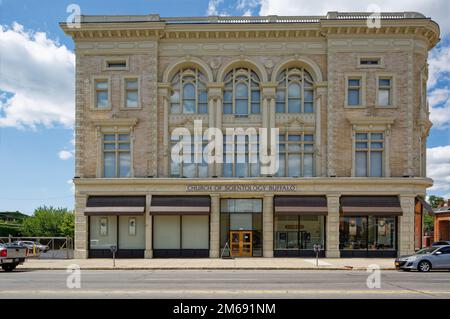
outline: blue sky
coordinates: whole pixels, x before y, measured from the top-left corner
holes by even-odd
[[[74,3],[80,6],[82,14],[141,14],[158,13],[163,16],[246,15],[313,15],[324,14],[328,11],[366,11],[369,4],[377,3],[382,11],[419,11],[434,18],[442,27],[442,42],[430,55],[430,78],[429,87],[431,115],[435,123],[428,142],[429,164],[429,175],[435,179],[436,186],[429,193],[450,197],[450,43],[449,1],[445,0],[399,0],[394,2],[386,0],[355,1],[345,0],[326,1],[292,0],[133,0],[126,1],[108,0],[0,0],[0,207],[0,211],[15,210],[31,213],[41,204],[73,208],[73,191],[70,181],[74,174],[73,147],[73,41],[59,29],[58,22],[65,21],[68,15],[66,9],[69,4]],[[63,76],[67,81],[56,81]]]

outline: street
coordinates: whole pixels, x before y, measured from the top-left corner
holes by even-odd
[[[69,273],[59,270],[46,271],[42,270],[23,270],[19,269],[12,273],[0,272],[0,299],[9,298],[240,298],[311,298],[315,299],[330,298],[450,298],[450,272],[417,273],[411,272],[381,271],[381,288],[368,289],[366,282],[370,273],[364,271],[312,270],[81,270],[81,288],[67,288],[66,283]]]

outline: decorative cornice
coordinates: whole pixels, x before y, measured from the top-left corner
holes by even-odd
[[[366,22],[369,17],[368,13],[330,13],[326,16],[306,17],[279,17],[275,16],[263,17],[225,17],[183,18],[158,18],[154,15],[150,16],[127,16],[123,17],[113,16],[83,16],[80,28],[71,28],[65,23],[60,23],[61,28],[75,40],[111,38],[137,38],[169,40],[234,39],[293,38],[317,38],[353,35],[399,35],[422,36],[427,38],[430,50],[439,42],[440,33],[439,26],[434,21],[419,14],[407,13],[381,13],[381,28],[369,28]]]

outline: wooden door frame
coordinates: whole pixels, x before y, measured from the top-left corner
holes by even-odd
[[[253,255],[253,230],[231,230],[229,231],[230,245],[230,255],[234,257],[252,257]],[[250,255],[248,256],[244,256],[243,253],[243,248],[244,244],[243,237],[244,233],[249,233],[250,235]],[[239,251],[238,255],[233,255],[233,251],[232,247],[233,247],[232,237],[233,233],[237,233],[238,235],[239,241],[238,248],[239,246]]]

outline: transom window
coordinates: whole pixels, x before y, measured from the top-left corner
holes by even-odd
[[[177,113],[192,114],[199,113],[203,114],[208,113],[207,100],[207,92],[206,88],[207,78],[199,69],[187,68],[179,71],[172,79],[172,94],[170,99],[171,107],[171,113]]]
[[[103,134],[103,159],[104,177],[131,177],[131,155],[130,138],[130,134],[114,133],[108,134]]]
[[[356,133],[355,148],[356,153],[355,156],[355,175],[358,177],[383,177],[383,163],[384,141],[384,133]]]
[[[313,78],[304,68],[288,68],[279,74],[277,78],[278,86],[276,94],[276,113],[314,113],[314,101]]]
[[[223,99],[223,114],[234,114],[238,116],[246,116],[250,114],[260,114],[260,80],[257,74],[249,68],[235,68],[226,75],[224,81],[225,85]]]
[[[294,134],[292,133],[286,133],[278,136],[279,154],[279,168],[276,176],[283,177],[287,176],[290,177],[310,177],[314,176],[314,135],[305,133]]]

